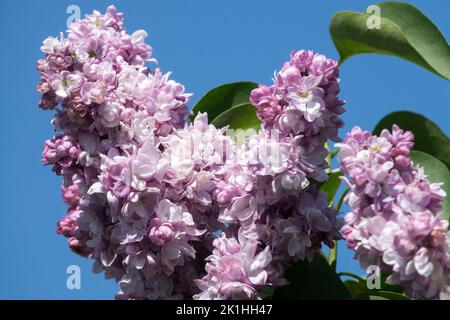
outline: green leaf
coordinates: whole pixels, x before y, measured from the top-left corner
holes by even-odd
[[[363,283],[357,281],[351,280],[345,280],[344,283],[351,294],[353,299],[360,300],[410,300],[410,298],[405,295],[401,293],[397,292],[382,290],[374,290],[376,289],[371,290],[366,287]]]
[[[323,183],[320,188],[323,191],[327,193],[327,202],[330,203],[333,201],[335,195],[338,190],[341,183],[340,177],[342,176],[342,172],[334,172],[330,174],[328,180]]]
[[[352,297],[344,284],[336,273],[329,265],[326,259],[322,253],[316,253],[312,261],[300,261],[294,266],[287,270],[285,275],[290,284],[287,286],[278,287],[275,291],[273,299],[287,299],[291,300],[306,299],[319,299],[323,300],[336,299],[347,299]]]
[[[366,286],[362,283],[358,281],[352,280],[345,280],[344,283],[347,289],[350,293],[353,298],[363,295],[366,295],[368,290]]]
[[[385,2],[379,4],[381,19],[380,29],[369,29],[367,25],[368,19],[374,19],[370,14],[347,11],[337,12],[332,18],[330,26],[330,34],[339,53],[341,63],[351,56],[364,53],[385,54],[402,58],[425,68],[450,81],[450,48],[445,38],[433,22],[418,9],[410,4],[395,2]]]
[[[382,271],[380,282],[380,289],[370,289],[367,287],[367,283],[366,279],[356,275],[349,273],[344,272],[339,274],[342,276],[348,276],[354,278],[351,280],[345,280],[344,283],[354,299],[370,299],[370,297],[383,297],[388,299],[403,300],[409,300],[409,298],[404,295],[403,287],[402,289],[400,286],[387,284],[386,281],[388,274]]]
[[[363,295],[356,297],[353,299],[358,300],[390,300],[388,299],[380,296],[368,295]]]
[[[268,300],[272,299],[273,295],[275,291],[276,287],[272,285],[265,285],[267,286],[263,286],[258,289],[258,292],[261,298],[264,299]]]
[[[443,183],[442,188],[447,194],[443,201],[443,205],[442,216],[449,220],[450,212],[450,172],[446,166],[442,162],[430,155],[426,153],[419,151],[412,150],[410,156],[414,163],[419,165],[424,168],[424,172],[428,177],[428,181],[436,183],[440,182]]]
[[[216,117],[211,123],[218,128],[221,128],[228,125],[230,129],[248,129],[252,128],[258,131],[261,123],[259,119],[256,115],[256,108],[248,103],[235,106],[227,110]]]
[[[374,134],[379,135],[383,129],[391,130],[393,124],[397,124],[401,128],[413,132],[415,137],[414,140],[414,149],[427,153],[440,160],[450,168],[450,140],[447,136],[434,122],[419,114],[407,111],[399,111],[388,114],[380,120],[373,131]]]
[[[235,106],[250,102],[249,101],[250,92],[259,85],[257,83],[249,82],[235,82],[233,83],[223,84],[211,90],[204,95],[193,108],[193,115],[191,119],[199,112],[207,112],[210,123],[221,113]]]
[[[357,281],[362,283],[366,283],[367,279],[363,277],[350,272],[339,272],[338,275],[340,277],[349,277]]]
[[[381,274],[381,289],[379,290],[384,291],[395,292],[401,294],[405,293],[404,292],[404,289],[400,286],[399,285],[391,284],[387,283],[387,278],[388,278],[390,274],[386,272],[382,271]]]
[[[363,294],[356,297],[356,299],[361,300],[411,300],[411,299],[404,295],[399,293],[387,291],[383,291],[379,290],[380,291],[372,291],[371,290],[369,294]]]
[[[403,294],[398,293],[396,292],[386,291],[378,290],[374,295],[385,298],[391,300],[411,300],[411,299]]]

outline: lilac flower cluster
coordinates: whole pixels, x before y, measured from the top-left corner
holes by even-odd
[[[356,251],[356,256],[364,268],[370,265],[379,265],[381,269],[391,274],[388,279],[390,283],[402,285],[407,295],[416,299],[450,299],[450,232],[446,230],[449,222],[441,218],[442,200],[446,195],[439,183],[430,183],[422,168],[414,164],[408,155],[413,145],[413,134],[394,125],[391,132],[383,130],[379,137],[355,127],[346,137],[343,143],[337,145],[340,149],[339,155],[342,171],[349,177],[344,179],[352,190],[346,199],[352,210],[345,218],[346,223],[342,230],[344,237],[348,242],[348,246]]]
[[[286,284],[283,273],[296,260],[310,258],[324,243],[331,247],[339,237],[342,223],[327,202],[325,193],[317,189],[314,182],[327,180],[324,144],[328,138],[337,139],[336,131],[342,124],[337,115],[343,111],[342,102],[337,99],[338,85],[336,62],[304,50],[293,54],[290,62],[284,65],[271,95],[279,104],[272,110],[263,111],[266,105],[255,100],[265,89],[264,85],[252,92],[252,98],[263,123],[260,131],[238,143],[227,134],[227,128],[216,128],[208,123],[207,114],[198,114],[191,124],[186,121],[187,105],[190,95],[184,92],[184,87],[156,68],[153,72],[144,65],[150,60],[151,48],[144,43],[145,31],[137,31],[130,35],[124,30],[122,15],[111,5],[103,15],[96,12],[70,25],[67,37],[45,39],[42,49],[46,59],[39,60],[37,68],[41,75],[38,90],[42,95],[40,106],[45,109],[56,109],[52,123],[60,134],[45,142],[42,162],[53,166],[55,172],[63,177],[63,200],[68,204],[68,214],[58,223],[57,232],[69,238],[69,247],[77,253],[95,260],[94,270],[117,280],[120,288],[117,299],[259,299],[261,286]],[[277,110],[278,114],[271,118],[266,115]]]
[[[274,84],[270,86],[262,85],[251,93],[250,101],[257,109],[257,115],[263,121],[265,128],[275,128],[284,136],[289,135],[302,138],[296,143],[302,148],[301,153],[305,171],[310,176],[319,181],[326,179],[325,169],[327,165],[322,155],[326,153],[325,146],[327,139],[338,141],[338,129],[343,126],[343,122],[338,116],[344,112],[343,101],[338,99],[339,88],[338,67],[337,62],[311,51],[301,50],[297,52],[292,52],[290,60],[284,63],[281,70],[274,74]]]

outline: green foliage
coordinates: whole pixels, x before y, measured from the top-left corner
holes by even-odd
[[[328,204],[332,202],[338,190],[341,183],[340,177],[342,176],[342,172],[334,172],[329,174],[329,176],[328,180],[321,185],[320,189],[325,192],[327,193],[327,198]]]
[[[450,173],[448,169],[442,162],[430,155],[426,153],[419,151],[412,150],[411,153],[411,158],[415,164],[418,164],[423,167],[426,175],[427,175],[430,182],[439,182],[443,183],[442,188],[447,194],[447,196],[443,201],[443,206],[442,215],[448,219],[450,215]]]
[[[407,111],[399,111],[388,114],[380,120],[373,131],[374,134],[379,135],[383,129],[391,130],[393,124],[397,124],[401,129],[408,130],[414,133],[414,150],[418,150],[429,154],[440,160],[450,168],[450,140],[447,136],[434,122],[419,114]]]
[[[368,18],[373,18],[370,14],[345,11],[338,12],[333,16],[330,26],[330,33],[340,56],[341,63],[353,55],[368,53],[391,55],[410,61],[450,81],[450,48],[438,28],[418,9],[407,3],[386,2],[378,4],[381,15],[381,29],[369,29],[367,25]],[[349,273],[339,274],[353,278],[343,281],[321,252],[316,253],[311,261],[300,261],[286,271],[285,275],[290,285],[280,287],[268,286],[261,289],[263,295],[275,299],[333,299],[410,300],[404,295],[402,287],[386,284],[387,274],[382,274],[380,289],[368,289],[366,279]],[[444,182],[443,188],[450,196],[450,145],[448,136],[432,121],[419,114],[406,111],[397,111],[386,116],[375,126],[374,133],[378,135],[385,128],[390,130],[393,124],[397,124],[403,129],[412,131],[415,135],[415,146],[411,154],[413,161],[423,167],[431,182]],[[261,123],[256,114],[256,110],[249,102],[250,93],[258,84],[251,82],[236,82],[218,86],[204,95],[193,109],[193,117],[199,112],[208,112],[209,122],[218,127],[228,126],[232,129],[259,129]],[[331,205],[338,191],[342,173],[329,173],[329,179],[320,185],[320,189],[327,192],[327,200]],[[448,218],[450,214],[450,201],[448,196],[444,202],[444,216]],[[335,266],[337,253],[336,249],[331,256],[331,263]],[[327,156],[328,164],[336,154],[335,152]],[[340,208],[346,189],[336,206]]]
[[[222,85],[221,85],[207,92],[193,108],[192,120],[198,112],[207,112],[209,122],[219,128],[223,127],[228,125],[230,129],[248,129],[252,128],[258,130],[261,123],[256,114],[256,108],[249,103],[250,91],[257,87],[257,84],[252,82],[236,82]]]
[[[324,300],[331,299],[347,299],[351,297],[349,292],[334,270],[330,266],[326,258],[320,253],[316,253],[312,261],[301,261],[297,263],[287,271],[285,275],[290,283],[290,285],[276,288],[273,299],[288,299],[292,300],[305,299],[320,299]]]
[[[193,108],[193,117],[199,112],[205,112],[208,114],[209,122],[211,122],[223,112],[236,106],[249,103],[250,92],[259,85],[253,82],[235,82],[233,83],[224,84],[214,88],[204,95]]]
[[[384,2],[379,4],[381,19],[380,29],[368,29],[367,20],[374,17],[368,14],[346,11],[337,12],[332,18],[330,26],[330,34],[339,53],[341,63],[353,55],[368,53],[382,54],[394,56],[410,61],[450,81],[450,49],[443,35],[430,19],[415,7],[407,3],[391,2]]]
[[[353,279],[349,280],[345,280],[344,283],[348,290],[351,294],[352,299],[361,300],[411,300],[406,296],[405,296],[401,287],[395,285],[391,285],[386,282],[387,276],[386,272],[381,274],[380,289],[370,289],[367,287],[367,283],[366,279],[356,275],[349,273],[344,273],[343,275],[352,277]]]
[[[393,292],[383,291],[378,291],[374,294],[368,295],[363,294],[355,298],[355,300],[411,300],[411,299],[404,295]]]
[[[256,117],[256,108],[249,103],[245,103],[233,107],[225,111],[217,116],[211,123],[218,128],[228,125],[230,129],[248,129],[253,128],[257,130],[259,129],[261,124],[260,120]]]

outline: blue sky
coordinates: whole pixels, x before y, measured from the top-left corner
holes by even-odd
[[[60,179],[40,163],[42,143],[54,133],[50,124],[51,112],[44,112],[37,107],[39,96],[34,90],[39,77],[35,69],[36,60],[41,57],[39,48],[43,39],[66,29],[66,8],[72,4],[78,5],[83,15],[95,9],[102,11],[110,4],[115,4],[118,10],[125,13],[125,27],[130,31],[145,29],[149,34],[148,42],[152,45],[160,66],[165,71],[174,70],[173,78],[185,85],[187,90],[194,93],[193,104],[208,90],[222,83],[242,80],[269,83],[274,70],[278,69],[293,49],[312,49],[337,60],[338,56],[328,32],[330,18],[334,12],[341,10],[361,11],[376,1],[353,0],[277,1],[178,0],[166,1],[44,1],[15,1],[0,1],[0,36],[2,43],[0,53],[0,88],[2,99],[2,123],[0,130],[2,181],[0,185],[0,299],[111,299],[117,291],[115,283],[91,272],[92,262],[79,257],[68,250],[65,239],[55,233],[56,221],[65,214],[65,208],[60,198]],[[393,57],[368,55],[351,58],[341,66],[341,97],[348,101],[344,118],[346,126],[341,132],[341,136],[355,124],[370,131],[380,118],[391,111],[402,109],[419,112],[433,120],[449,135],[450,129],[448,102],[450,98],[448,82],[415,65]],[[416,5],[430,17],[448,38],[450,33],[449,2],[444,0],[426,1],[409,1]],[[82,274],[81,290],[66,290],[66,268],[71,264],[80,265]],[[362,273],[342,242],[339,254],[338,269]]]

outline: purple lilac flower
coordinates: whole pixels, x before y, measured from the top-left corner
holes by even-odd
[[[232,238],[228,240],[223,233],[222,237],[215,239],[213,243],[214,249],[212,255],[207,258],[208,262],[206,266],[207,275],[203,278],[195,281],[202,292],[194,296],[194,299],[204,300],[245,299],[254,299],[259,297],[254,287],[265,285],[267,281],[268,275],[265,269],[271,261],[271,255],[268,247],[256,254],[258,245],[258,242],[246,241],[244,245]]]
[[[430,183],[421,167],[413,163],[409,157],[409,152],[413,146],[413,134],[394,125],[391,132],[383,130],[379,136],[374,136],[358,127],[353,128],[342,143],[337,145],[340,149],[339,157],[342,171],[349,177],[345,179],[351,191],[346,200],[352,211],[346,215],[342,232],[350,247],[356,252],[356,256],[364,268],[374,263],[390,274],[388,281],[402,286],[410,297],[417,299],[450,299],[450,233],[447,229],[449,223],[441,217],[442,207],[441,202],[446,195],[439,183]]]
[[[274,75],[274,84],[270,87],[263,85],[251,92],[250,101],[257,109],[257,113],[265,125],[279,129],[282,134],[292,133],[305,135],[305,139],[311,137],[319,138],[324,141],[328,138],[338,141],[337,130],[344,125],[338,116],[344,112],[342,106],[344,102],[338,99],[339,88],[338,69],[337,62],[311,51],[301,50],[291,54],[291,59],[284,63],[280,71]]]
[[[42,157],[42,162],[45,164],[53,164],[55,172],[60,174],[63,168],[67,168],[72,166],[77,163],[80,152],[80,147],[77,141],[73,137],[66,135],[57,135],[53,139],[45,141]]]
[[[314,179],[327,179],[324,169],[327,165],[324,160],[324,146],[327,139],[338,141],[337,130],[343,126],[343,122],[338,116],[344,112],[343,103],[337,96],[339,92],[339,83],[337,62],[310,51],[301,50],[296,52],[292,52],[290,60],[284,63],[280,71],[274,74],[274,84],[270,86],[262,85],[251,92],[250,101],[256,108],[258,117],[262,120],[264,128],[278,130],[281,137],[288,136],[295,137],[295,143],[308,168],[305,173]]]
[[[69,246],[74,252],[94,260],[94,270],[117,280],[119,287],[118,299],[259,299],[261,286],[287,284],[282,274],[294,261],[311,258],[323,243],[330,246],[340,237],[338,230],[341,225],[335,211],[329,207],[324,193],[317,190],[311,182],[327,180],[324,142],[329,138],[335,139],[337,130],[341,125],[338,115],[344,111],[338,98],[337,63],[304,50],[293,54],[277,76],[275,85],[254,90],[251,98],[263,123],[261,130],[238,143],[226,134],[227,128],[218,128],[208,123],[207,114],[198,114],[191,124],[187,122],[189,94],[185,93],[184,86],[170,79],[170,73],[164,73],[158,68],[151,70],[144,64],[151,61],[152,48],[144,42],[148,34],[141,29],[129,35],[123,27],[123,16],[111,5],[103,15],[97,11],[70,25],[66,36],[46,38],[41,48],[46,57],[38,61],[37,69],[41,76],[37,88],[42,95],[39,105],[44,109],[56,109],[52,123],[59,134],[44,145],[43,163],[54,165],[56,173],[63,176],[63,200],[68,204],[68,214],[58,222],[57,232],[69,238]]]

